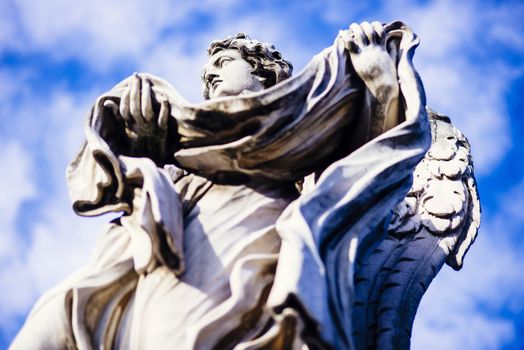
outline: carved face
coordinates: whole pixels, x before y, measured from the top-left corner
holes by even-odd
[[[245,92],[255,92],[263,89],[264,87],[257,76],[252,73],[253,68],[248,62],[244,60],[239,52],[231,49],[227,49],[218,52],[211,56],[208,62],[204,67],[204,82],[209,90],[209,99],[225,96],[235,96]]]

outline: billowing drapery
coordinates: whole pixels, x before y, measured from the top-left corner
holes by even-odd
[[[56,295],[65,295],[71,308],[71,338],[82,348],[105,344],[136,348],[143,345],[167,347],[174,344],[181,348],[207,348],[236,344],[238,349],[251,349],[280,344],[297,345],[316,341],[315,337],[337,348],[351,348],[351,310],[354,262],[363,241],[370,237],[378,237],[387,226],[392,208],[404,198],[411,184],[412,171],[429,147],[430,139],[423,89],[411,61],[418,40],[408,28],[397,22],[386,27],[388,41],[393,43],[402,103],[400,124],[372,140],[360,138],[353,130],[366,129],[374,118],[362,104],[368,91],[352,70],[342,32],[332,46],[320,53],[296,76],[261,92],[191,104],[187,103],[167,82],[152,76],[153,91],[169,102],[171,115],[176,122],[173,165],[160,168],[148,157],[137,157],[126,153],[122,124],[107,102],[117,103],[128,81],[124,81],[98,99],[85,121],[86,143],[68,169],[69,190],[75,211],[87,216],[122,210],[125,214],[110,227],[97,249],[92,265],[59,286],[36,306],[31,317],[37,318],[45,303]],[[315,184],[299,196],[290,189],[292,183],[315,171],[320,175]],[[164,297],[166,311],[154,317],[148,314]],[[181,315],[188,324],[182,328],[172,315]],[[145,321],[162,323],[161,331]],[[242,185],[228,183],[227,178],[236,178]],[[180,304],[193,304],[194,308],[182,309]],[[251,329],[241,329],[248,318]]]

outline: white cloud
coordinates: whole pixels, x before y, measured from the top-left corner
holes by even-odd
[[[486,316],[468,310],[460,309],[454,309],[452,314],[443,319],[427,317],[418,322],[420,327],[415,327],[412,339],[412,350],[461,350],[465,349],[488,350],[496,350],[500,349],[502,344],[510,344],[515,336],[515,331],[511,322],[505,319]]]
[[[34,227],[32,234],[32,241],[27,253],[25,261],[37,294],[42,293],[63,279],[74,270],[86,264],[93,250],[95,242],[104,227],[104,223],[109,222],[108,217],[96,218],[83,218],[77,216],[73,213],[64,190],[62,195],[56,199],[48,201],[49,210],[44,220]]]
[[[200,36],[194,36],[189,40],[198,40],[202,45],[202,50],[194,53],[189,53],[184,51],[185,43],[190,38],[172,38],[158,43],[141,61],[139,69],[140,71],[154,74],[163,78],[170,82],[183,97],[192,102],[202,101],[203,99],[200,82],[200,71],[207,59],[206,45]]]
[[[414,7],[406,12],[406,20],[420,36],[421,44],[415,59],[425,85],[429,105],[440,112],[449,115],[457,127],[464,132],[471,142],[478,174],[487,173],[500,162],[512,145],[510,137],[509,116],[506,106],[505,96],[507,89],[518,76],[515,71],[499,64],[499,57],[492,56],[489,61],[485,58],[488,47],[485,41],[485,31],[490,31],[501,19],[491,17],[489,5],[484,6],[479,3],[446,1],[430,2],[427,6]],[[484,60],[481,65],[478,60]],[[496,42],[490,45],[500,44]]]
[[[351,22],[359,22],[359,19],[370,21],[376,21],[374,20],[384,21],[379,16],[371,18],[362,18],[362,16],[371,12],[379,12],[382,8],[381,6],[377,6],[375,3],[366,1],[327,0],[317,1],[317,11],[321,13],[321,17],[326,21],[342,27],[339,29],[347,28]],[[401,8],[403,6],[396,0],[395,5],[399,4]]]
[[[6,334],[14,335],[20,325],[17,320],[19,316],[25,316],[40,295],[78,268],[86,264],[94,247],[95,241],[103,226],[103,222],[107,222],[108,218],[88,219],[73,215],[64,189],[63,193],[55,193],[56,198],[46,198],[46,205],[43,211],[45,216],[32,228],[29,239],[17,245],[9,245],[12,252],[8,259],[2,261],[2,269],[0,269],[0,289],[2,293],[0,300],[0,330]],[[19,215],[25,215],[21,211]]]
[[[160,0],[153,3],[141,1],[113,0],[108,1],[104,0],[82,1],[72,3],[67,0],[48,0],[44,1],[20,0],[7,0],[0,9],[8,10],[9,15],[0,17],[3,21],[0,28],[15,35],[5,35],[5,40],[0,40],[0,50],[13,49],[18,52],[26,53],[43,52],[50,57],[60,60],[72,58],[88,64],[91,68],[106,71],[119,61],[132,62],[141,58],[172,28],[190,22],[193,14],[200,12],[208,13],[229,8],[239,3],[235,0],[226,1],[206,0],[195,2],[176,2],[169,0]]]
[[[205,49],[210,42],[243,31],[258,39],[274,43],[285,50],[286,57],[290,57],[296,67],[303,67],[315,52],[309,52],[308,47],[299,44],[309,42],[301,34],[289,29],[289,17],[297,15],[291,10],[271,7],[249,11],[242,9],[243,15],[239,17],[238,0],[221,1],[213,0],[204,0],[196,2],[174,2],[170,0],[160,0],[152,4],[140,1],[100,0],[76,2],[73,6],[68,0],[48,0],[36,3],[30,0],[7,0],[3,7],[8,8],[10,15],[6,16],[3,26],[17,33],[0,42],[0,51],[10,48],[19,53],[44,53],[46,57],[58,60],[74,59],[84,63],[88,67],[98,72],[109,72],[118,64],[124,63],[160,74],[165,73],[167,78],[173,78],[173,83],[181,82],[181,92],[188,95],[190,100],[200,100],[199,72],[205,60]],[[199,30],[181,31],[185,24],[192,23],[194,15],[202,15],[207,19]],[[188,47],[200,47],[199,52],[194,52]],[[196,81],[188,83],[190,78]]]
[[[477,175],[490,172],[503,158],[512,145],[510,134],[510,119],[505,101],[506,85],[511,83],[512,76],[507,72],[494,66],[491,71],[480,73],[480,69],[461,59],[453,59],[452,62],[429,62],[420,64],[420,70],[427,91],[428,105],[437,111],[451,117],[454,125],[466,135],[471,143]]]
[[[524,229],[524,180],[501,197],[497,211],[483,223],[477,240],[466,258],[464,267],[460,272],[456,272],[445,266],[436,278],[423,298],[415,322],[413,333],[414,349],[499,349],[515,340],[518,331],[510,317],[497,316],[501,309],[511,316],[524,312],[524,262],[521,257],[522,243],[518,238]]]
[[[162,77],[171,82],[180,93],[191,102],[198,102],[203,100],[202,94],[200,76],[201,69],[207,60],[207,47],[213,40],[222,39],[240,32],[244,32],[257,40],[274,43],[277,49],[282,50],[286,58],[292,61],[296,68],[301,68],[311,59],[314,53],[300,45],[300,33],[288,30],[282,17],[272,17],[274,13],[267,11],[260,11],[255,15],[250,15],[239,18],[233,14],[227,13],[223,14],[217,13],[214,23],[208,30],[187,36],[180,35],[167,38],[157,42],[140,61],[138,65],[140,71],[149,72]],[[186,49],[190,46],[201,48],[196,51]]]
[[[103,218],[97,220],[78,218],[71,211],[66,193],[64,175],[65,166],[77,150],[82,138],[82,117],[96,96],[108,88],[93,86],[86,92],[65,91],[63,87],[50,84],[48,98],[36,97],[28,79],[34,72],[11,73],[0,71],[0,91],[1,137],[9,128],[11,136],[0,142],[0,163],[9,165],[9,172],[0,173],[0,185],[17,184],[1,189],[0,204],[0,257],[11,257],[0,269],[0,328],[14,332],[18,326],[14,316],[25,314],[39,294],[86,261]],[[85,63],[90,69],[108,72],[118,62],[134,62],[139,69],[165,77],[190,101],[201,101],[199,74],[206,57],[205,49],[211,40],[244,31],[257,39],[272,42],[300,68],[315,54],[309,45],[309,39],[297,30],[292,21],[302,14],[280,9],[258,10],[246,16],[233,12],[220,12],[233,8],[239,1],[207,0],[174,4],[167,0],[150,3],[135,1],[85,1],[73,3],[65,0],[17,1],[0,1],[0,51],[10,49],[22,53],[43,53],[57,60],[75,59]],[[522,54],[524,47],[521,19],[524,15],[524,5],[516,3],[494,5],[471,2],[431,1],[418,5],[413,1],[403,0],[379,8],[371,20],[404,19],[420,35],[422,43],[414,59],[424,79],[430,105],[439,111],[448,114],[471,141],[478,171],[486,172],[497,164],[512,145],[509,133],[509,117],[503,96],[511,83],[522,71],[501,66],[497,57],[490,57],[489,66],[471,61],[470,54],[486,50],[482,40],[489,40],[490,44],[513,48]],[[508,242],[489,235],[493,232],[504,232],[512,221],[512,231],[522,230],[523,219],[518,209],[524,204],[503,206],[502,213],[483,226],[479,240],[473,247],[462,272],[457,273],[447,268],[439,275],[423,300],[414,330],[414,349],[495,348],[516,336],[513,322],[479,311],[479,304],[495,308],[506,302],[516,310],[522,310],[523,291],[520,283],[524,268],[514,247]],[[326,8],[319,2],[304,7],[303,11],[324,11],[323,18],[344,28],[351,21],[351,17],[369,11],[370,6],[333,0]],[[32,201],[40,215],[25,240],[21,240],[16,223],[21,214],[21,204]],[[213,19],[198,31],[169,33],[170,29],[190,22],[195,11],[210,15]],[[508,201],[519,202],[524,196],[524,189],[512,193]],[[36,176],[47,178],[47,187],[36,185]],[[15,94],[20,100],[16,106],[9,105]],[[201,47],[197,52],[187,47]]]
[[[0,178],[0,283],[0,334],[12,336],[20,326],[18,318],[26,315],[39,295],[87,261],[101,226],[108,218],[88,219],[77,217],[73,212],[69,202],[65,181],[65,167],[79,148],[82,140],[82,126],[83,116],[94,99],[93,93],[64,93],[58,85],[46,96],[35,96],[30,85],[31,81],[24,72],[17,78],[1,70],[0,75],[11,80],[10,88],[0,92],[0,101],[3,125],[0,146],[0,162],[3,166]]]
[[[6,49],[10,49],[15,42],[15,39],[18,35],[17,24],[17,18],[15,8],[15,4],[10,1],[2,1],[0,4],[0,54]]]
[[[16,1],[16,12],[18,16],[22,35],[20,44],[17,48],[22,51],[27,50],[45,50],[53,56],[60,58],[70,57],[88,60],[102,64],[108,63],[117,56],[134,56],[142,52],[144,48],[156,41],[157,36],[164,26],[169,23],[170,18],[176,18],[176,13],[170,13],[168,1],[156,1],[154,7],[149,3],[134,1],[84,1],[72,3],[66,0],[53,0],[36,2],[28,0]]]
[[[103,222],[107,222],[108,218],[89,219],[77,217],[71,209],[65,185],[56,190],[35,187],[35,176],[54,176],[51,174],[35,170],[45,168],[38,165],[19,144],[8,144],[0,146],[0,160],[5,169],[0,175],[0,225],[2,229],[0,233],[0,290],[2,291],[0,299],[0,333],[14,335],[20,325],[18,318],[26,315],[38,297],[45,291],[87,262]],[[18,221],[32,222],[27,232],[21,232]],[[21,205],[30,198],[32,202],[28,208]],[[50,178],[55,183],[61,181],[55,178]],[[39,216],[30,216],[37,211]],[[63,169],[59,173],[63,176]]]
[[[513,248],[507,245],[507,242],[499,242],[489,237],[487,230],[482,230],[481,235],[470,252],[463,270],[456,272],[445,266],[436,278],[423,298],[415,320],[412,340],[414,349],[499,349],[513,341],[517,332],[512,320],[496,315],[509,301],[519,303],[516,307],[522,309],[522,300],[524,292],[520,279],[524,271],[524,264],[518,259]]]
[[[485,9],[482,13],[483,20],[491,22],[491,26],[482,28],[485,30],[481,33],[486,36],[487,41],[497,42],[502,48],[514,50],[522,54],[524,53],[524,37],[522,34],[524,31],[524,23],[522,19],[524,16],[524,4],[520,1],[506,1],[505,3]],[[481,47],[486,48],[481,45]]]
[[[524,29],[524,25],[521,20],[524,15],[524,4],[517,2],[506,2],[497,4],[474,1],[455,1],[449,0],[420,2],[412,0],[403,0],[388,3],[381,7],[376,7],[373,15],[366,20],[389,21],[399,19],[411,26],[421,39],[421,44],[415,55],[415,64],[423,80],[429,105],[439,112],[450,116],[453,122],[468,138],[472,145],[477,174],[487,174],[498,164],[513,145],[510,135],[510,119],[505,100],[505,96],[512,82],[523,75],[523,63],[510,68],[502,62],[503,58],[500,53],[500,48],[516,50],[521,57],[524,55],[524,40],[521,34]],[[361,15],[366,9],[369,17],[372,6],[357,5],[353,7],[335,0],[331,0],[324,16],[339,25],[342,19],[334,13],[345,14],[349,11]]]
[[[0,163],[3,169],[0,173],[0,225],[1,229],[0,236],[0,261],[11,258],[14,248],[19,246],[19,239],[16,235],[16,221],[22,204],[35,196],[36,190],[32,178],[34,171],[32,168],[30,155],[22,148],[20,144],[14,142],[8,143],[1,142],[0,145]]]

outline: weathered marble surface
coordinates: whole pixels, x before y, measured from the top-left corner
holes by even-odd
[[[87,216],[121,211],[124,215],[109,224],[87,266],[41,297],[13,344],[12,349],[34,348],[208,349],[369,348],[408,348],[412,321],[423,292],[445,261],[457,269],[475,236],[481,218],[467,140],[444,117],[426,110],[424,91],[411,60],[418,41],[409,28],[399,22],[384,25],[365,22],[340,32],[333,45],[314,57],[304,70],[290,79],[291,65],[271,46],[241,36],[213,44],[203,77],[206,102],[190,105],[165,80],[146,74],[131,76],[97,99],[85,122],[86,143],[68,169],[69,188],[75,212]]]

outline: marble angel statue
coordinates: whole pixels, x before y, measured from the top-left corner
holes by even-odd
[[[292,66],[272,45],[252,40],[244,34],[211,43],[208,62],[202,72],[205,102],[190,105],[168,82],[148,74],[134,74],[97,99],[85,122],[85,143],[68,168],[68,184],[74,210],[80,215],[91,216],[112,212],[121,213],[105,229],[88,264],[40,298],[12,345],[12,349],[369,349],[409,349],[412,324],[423,293],[444,263],[459,270],[465,253],[475,239],[481,216],[468,141],[448,119],[427,108],[422,83],[411,61],[419,40],[409,27],[400,22],[386,24],[362,22],[339,32],[332,46],[317,54],[301,72],[291,78]]]

